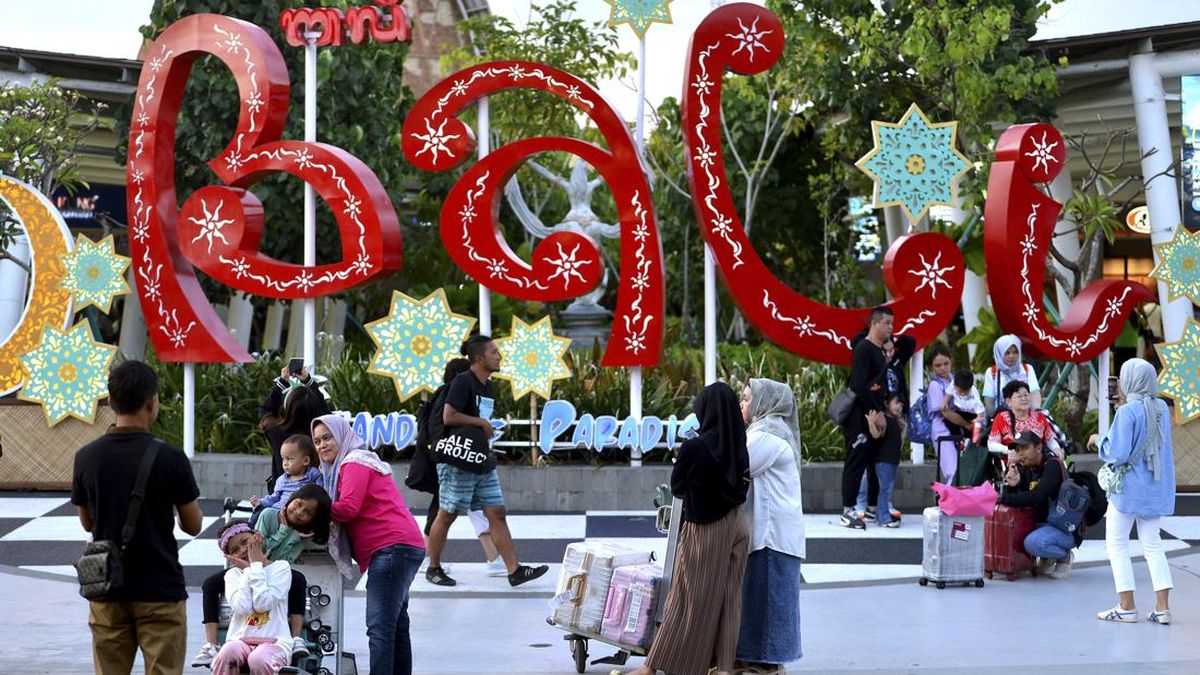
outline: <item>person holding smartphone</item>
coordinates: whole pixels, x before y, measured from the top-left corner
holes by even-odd
[[[267,490],[273,493],[277,479],[285,473],[282,456],[282,445],[292,436],[298,434],[311,438],[311,420],[331,412],[331,408],[300,358],[292,358],[273,382],[271,389],[259,409],[259,429],[267,438],[272,457],[272,468]]]

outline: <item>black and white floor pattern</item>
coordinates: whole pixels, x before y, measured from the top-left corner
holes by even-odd
[[[540,581],[512,590],[503,578],[486,578],[483,553],[466,518],[460,518],[453,525],[444,558],[450,574],[460,580],[457,588],[434,587],[419,576],[413,587],[414,594],[435,593],[439,595],[505,593],[549,594],[567,544],[583,540],[608,540],[652,551],[662,560],[667,539],[654,528],[654,512],[591,511],[577,514],[513,513],[508,519],[522,563],[552,563],[552,572]],[[806,585],[840,584],[913,578],[920,576],[922,526],[920,514],[907,514],[903,526],[894,530],[870,526],[866,531],[850,530],[837,525],[838,516],[831,514],[805,515],[808,556],[802,570]],[[88,538],[66,493],[0,493],[0,564],[73,579],[72,565]],[[219,501],[202,500],[203,531],[194,538],[175,530],[189,586],[199,586],[204,577],[222,568],[223,560],[215,541],[222,517]],[[1164,545],[1169,552],[1200,545],[1200,495],[1178,497],[1176,515],[1164,519]],[[1106,561],[1102,526],[1094,527],[1077,554],[1077,562]],[[1141,555],[1137,541],[1131,543],[1134,555]],[[424,525],[424,513],[416,515],[419,523]]]

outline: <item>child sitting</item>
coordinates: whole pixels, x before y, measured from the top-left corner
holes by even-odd
[[[953,386],[948,390],[946,406],[969,424],[985,412],[985,407],[974,384],[974,376],[971,371],[963,369],[956,372],[953,378]],[[947,421],[947,427],[951,434],[965,436],[969,433],[968,428]]]
[[[904,404],[899,392],[888,394],[885,400],[885,412],[873,411],[867,414],[869,431],[876,444],[876,457],[875,470],[879,483],[878,504],[887,506],[890,502],[900,460],[906,423],[904,417]],[[898,528],[901,523],[899,519],[895,518],[889,508],[880,508],[876,515],[878,525],[890,528]]]
[[[263,508],[276,507],[286,502],[291,495],[302,486],[308,484],[322,484],[319,468],[319,458],[311,438],[303,434],[294,434],[285,440],[280,449],[284,475],[280,476],[275,485],[275,491],[270,495],[260,498],[252,495],[250,501],[255,510],[250,519],[250,525],[255,526]]]
[[[260,547],[268,559],[296,562],[303,547],[303,540],[309,537],[314,544],[325,544],[329,536],[331,501],[322,486],[309,484],[302,487],[295,492],[282,510],[265,509],[255,528],[260,538]],[[203,581],[203,623],[207,641],[191,661],[192,668],[210,664],[218,653],[217,638],[219,614],[219,595],[229,593],[224,573],[218,572]],[[307,653],[307,646],[299,635],[303,625],[307,582],[301,572],[291,569],[290,589],[287,595],[287,607],[291,639],[289,651],[291,655]],[[245,521],[235,521],[222,528],[221,536],[235,525]]]
[[[290,661],[292,639],[289,631],[287,617],[287,598],[292,578],[289,562],[282,560],[271,562],[266,559],[262,549],[263,537],[244,523],[236,523],[224,529],[218,540],[222,551],[231,565],[224,575],[225,587],[232,611],[227,640],[212,662],[213,675],[238,675],[242,666],[248,666],[251,675],[274,675]]]

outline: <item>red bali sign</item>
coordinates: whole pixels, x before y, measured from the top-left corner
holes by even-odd
[[[851,339],[865,328],[870,309],[844,309],[816,302],[782,284],[767,268],[748,239],[737,213],[724,162],[720,120],[723,72],[727,69],[746,76],[768,71],[782,55],[784,44],[783,28],[777,17],[765,8],[741,3],[721,7],[707,16],[694,33],[684,81],[682,123],[692,196],[702,233],[712,252],[731,296],[748,319],[776,344],[805,358],[825,363],[848,364],[852,356]],[[963,257],[954,242],[940,234],[923,233],[900,237],[887,251],[884,262],[884,281],[894,299],[886,304],[895,312],[896,333],[910,335],[920,346],[933,341],[955,316],[962,292],[965,268]]]
[[[480,64],[452,74],[425,94],[408,114],[403,127],[402,146],[408,160],[425,171],[446,171],[472,158],[475,145],[471,130],[455,115],[479,99],[507,89],[528,88],[543,90],[570,103],[594,122],[608,145],[608,149],[573,138],[543,137],[514,141],[489,154],[468,169],[451,190],[442,207],[440,222],[443,244],[457,264],[471,277],[495,292],[527,301],[553,301],[579,297],[597,286],[603,274],[603,262],[597,242],[584,234],[568,231],[555,232],[535,246],[530,264],[517,257],[501,236],[498,217],[503,187],[527,158],[546,152],[559,151],[577,155],[593,167],[608,183],[617,206],[620,229],[620,277],[613,330],[601,364],[605,366],[654,366],[659,360],[663,330],[664,282],[661,247],[653,209],[651,192],[628,127],[592,86],[569,74],[543,64],[509,61]]]
[[[318,33],[315,46],[341,46],[345,38],[356,45],[365,42],[368,38],[376,42],[405,42],[411,40],[410,18],[398,0],[375,0],[376,6],[352,7],[344,10],[337,8],[307,8],[285,9],[281,11],[280,23],[289,46],[305,46],[304,34],[312,32]]]
[[[130,248],[140,298],[158,357],[165,361],[221,362],[250,360],[250,355],[237,345],[207,300],[195,276],[192,264],[233,288],[261,296],[285,299],[314,298],[353,288],[381,274],[397,270],[401,264],[401,237],[397,219],[383,186],[367,166],[345,151],[328,144],[278,140],[288,109],[289,83],[282,55],[264,30],[250,23],[215,14],[197,14],[173,23],[151,46],[140,78],[130,130],[128,174],[128,210],[131,220]],[[175,127],[185,86],[193,63],[203,55],[214,55],[233,72],[241,97],[238,125],[227,147],[207,164],[226,185],[205,187],[190,196],[178,212],[174,181]],[[309,267],[278,261],[257,251],[262,232],[263,205],[247,188],[265,176],[282,170],[310,183],[331,208],[340,231],[343,257],[338,263]]]
[[[1046,317],[1044,295],[1046,261],[1061,206],[1037,188],[1037,183],[1048,183],[1063,170],[1066,154],[1063,138],[1052,125],[1041,123],[1017,125],[1006,130],[998,141],[995,161],[991,165],[985,214],[985,253],[987,261],[987,278],[997,319],[1004,330],[1017,335],[1036,352],[1055,360],[1080,363],[1094,358],[1114,343],[1125,324],[1125,318],[1134,306],[1155,299],[1148,289],[1134,281],[1093,281],[1074,298],[1061,324],[1054,327]]]

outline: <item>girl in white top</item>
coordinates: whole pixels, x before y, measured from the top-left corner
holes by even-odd
[[[1040,387],[1033,367],[1022,362],[1021,341],[1016,335],[1003,335],[995,341],[993,349],[994,365],[986,370],[983,376],[983,389],[982,393],[989,418],[996,413],[998,402],[1003,402],[1002,393],[1006,385],[1013,380],[1026,382],[1030,396],[1030,405],[1036,409],[1041,407]]]
[[[231,565],[225,575],[225,592],[232,611],[226,642],[212,662],[213,675],[237,675],[243,665],[248,665],[251,675],[274,675],[289,662],[293,643],[287,615],[287,598],[292,579],[289,563],[283,560],[269,562],[262,550],[263,537],[242,521],[226,527],[217,538],[220,548]]]
[[[746,502],[751,525],[750,553],[744,577],[741,625],[736,657],[750,666],[769,669],[802,658],[799,599],[801,561],[806,554],[801,492],[800,450],[797,409],[793,392],[788,385],[767,379],[752,379],[742,394],[741,405],[744,420],[748,423],[747,442],[752,483]]]

